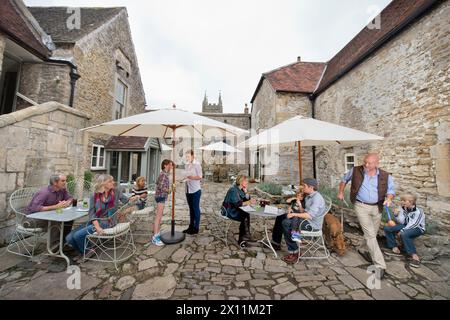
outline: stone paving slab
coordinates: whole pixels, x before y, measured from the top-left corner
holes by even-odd
[[[60,273],[45,273],[35,278],[31,281],[15,282],[0,289],[0,295],[1,299],[10,300],[74,300],[80,297],[91,289],[97,286],[100,282],[100,280],[85,274],[81,274],[81,288],[70,290],[67,286],[67,280],[69,275],[65,272]]]
[[[0,248],[0,273],[13,267],[22,262],[26,261],[28,259],[27,258],[9,253],[6,248]]]

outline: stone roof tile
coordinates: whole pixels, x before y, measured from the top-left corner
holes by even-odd
[[[80,8],[80,29],[70,29],[66,26],[68,20],[73,14],[72,10],[68,12],[69,7],[28,7],[29,10],[45,31],[47,33],[51,36],[54,42],[66,42],[73,43],[94,31],[117,15],[121,11],[126,9],[122,7],[105,8],[91,7],[84,7]]]

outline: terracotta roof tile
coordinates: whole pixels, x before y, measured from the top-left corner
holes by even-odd
[[[313,93],[322,75],[326,63],[306,62],[297,62],[263,74],[251,102],[253,103],[264,79],[268,80],[275,91],[280,92],[305,93]]]

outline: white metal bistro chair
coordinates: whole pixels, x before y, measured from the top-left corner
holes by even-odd
[[[212,181],[213,179],[213,175],[214,175],[213,171],[207,170],[206,172],[205,170],[204,176],[206,181]]]
[[[228,248],[228,235],[231,225],[235,222],[239,223],[240,222],[230,219],[227,215],[226,208],[222,207],[219,211],[214,212],[210,217],[211,217],[213,221],[210,221],[211,230],[212,236],[222,241]]]
[[[305,260],[312,260],[329,259],[330,253],[326,245],[323,234],[322,230],[315,231],[301,231],[301,242],[299,242],[299,253],[297,263],[302,259]],[[331,210],[332,204],[332,200],[328,197],[324,197],[326,204],[326,210],[324,216]]]
[[[33,197],[40,188],[24,188],[15,191],[10,197],[10,206],[15,214],[15,230],[6,251],[14,254],[30,258],[34,257],[36,247],[37,247],[39,240],[45,238],[46,232],[44,229],[37,227],[35,220],[27,219],[25,209],[31,201]]]
[[[235,172],[231,172],[233,171],[229,172],[228,171],[227,177],[228,175],[228,181],[234,183],[236,181],[237,177],[238,174]]]
[[[148,222],[150,221],[150,215],[155,212],[156,208],[155,196],[156,186],[155,184],[149,184],[147,188],[148,188],[148,193],[146,202],[145,207],[141,210],[136,209],[130,214],[129,218],[132,223],[132,227],[136,227],[138,224],[136,223],[137,221]],[[146,236],[150,237],[152,233],[151,227],[151,223],[148,223],[148,227],[145,232],[140,231],[135,229],[132,233],[136,236]]]
[[[102,219],[99,220],[107,223],[110,227],[102,230],[105,231],[101,235],[96,232],[92,234],[88,234],[85,240],[85,248],[84,259],[85,261],[89,260],[109,263],[113,263],[117,271],[118,269],[118,264],[127,260],[134,255],[136,249],[131,228],[131,222],[124,219],[122,222],[121,215],[131,206],[125,205],[115,213],[113,217]],[[85,254],[89,252],[89,257]]]

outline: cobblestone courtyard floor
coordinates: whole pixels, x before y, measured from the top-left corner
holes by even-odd
[[[366,285],[369,275],[366,271],[369,265],[357,252],[355,247],[363,241],[361,235],[354,233],[345,233],[352,245],[344,257],[339,257],[333,253],[329,261],[303,261],[294,265],[288,265],[279,259],[275,259],[270,250],[259,246],[241,250],[233,243],[227,247],[211,235],[211,224],[213,220],[208,218],[221,204],[229,184],[208,183],[204,185],[202,200],[202,221],[200,235],[188,236],[184,242],[176,245],[160,247],[146,245],[149,239],[141,236],[136,237],[137,251],[133,257],[120,265],[117,272],[113,265],[89,261],[81,265],[81,290],[67,290],[68,275],[64,260],[42,256],[40,264],[6,253],[4,247],[0,252],[0,299],[193,299],[197,300],[214,299],[255,299],[259,300],[300,299],[306,300],[321,299],[388,299],[450,299],[450,258],[443,258],[423,265],[418,269],[410,268],[401,258],[386,258],[388,266],[387,275],[380,289],[369,290]],[[188,223],[188,211],[182,193],[178,191],[177,210],[177,229],[183,230]],[[261,221],[251,220],[255,238],[262,237],[263,227]],[[169,227],[169,214],[165,214],[163,229]],[[237,233],[238,224],[233,224],[232,232]],[[151,225],[151,218],[143,227]],[[284,246],[282,255],[287,252]]]

